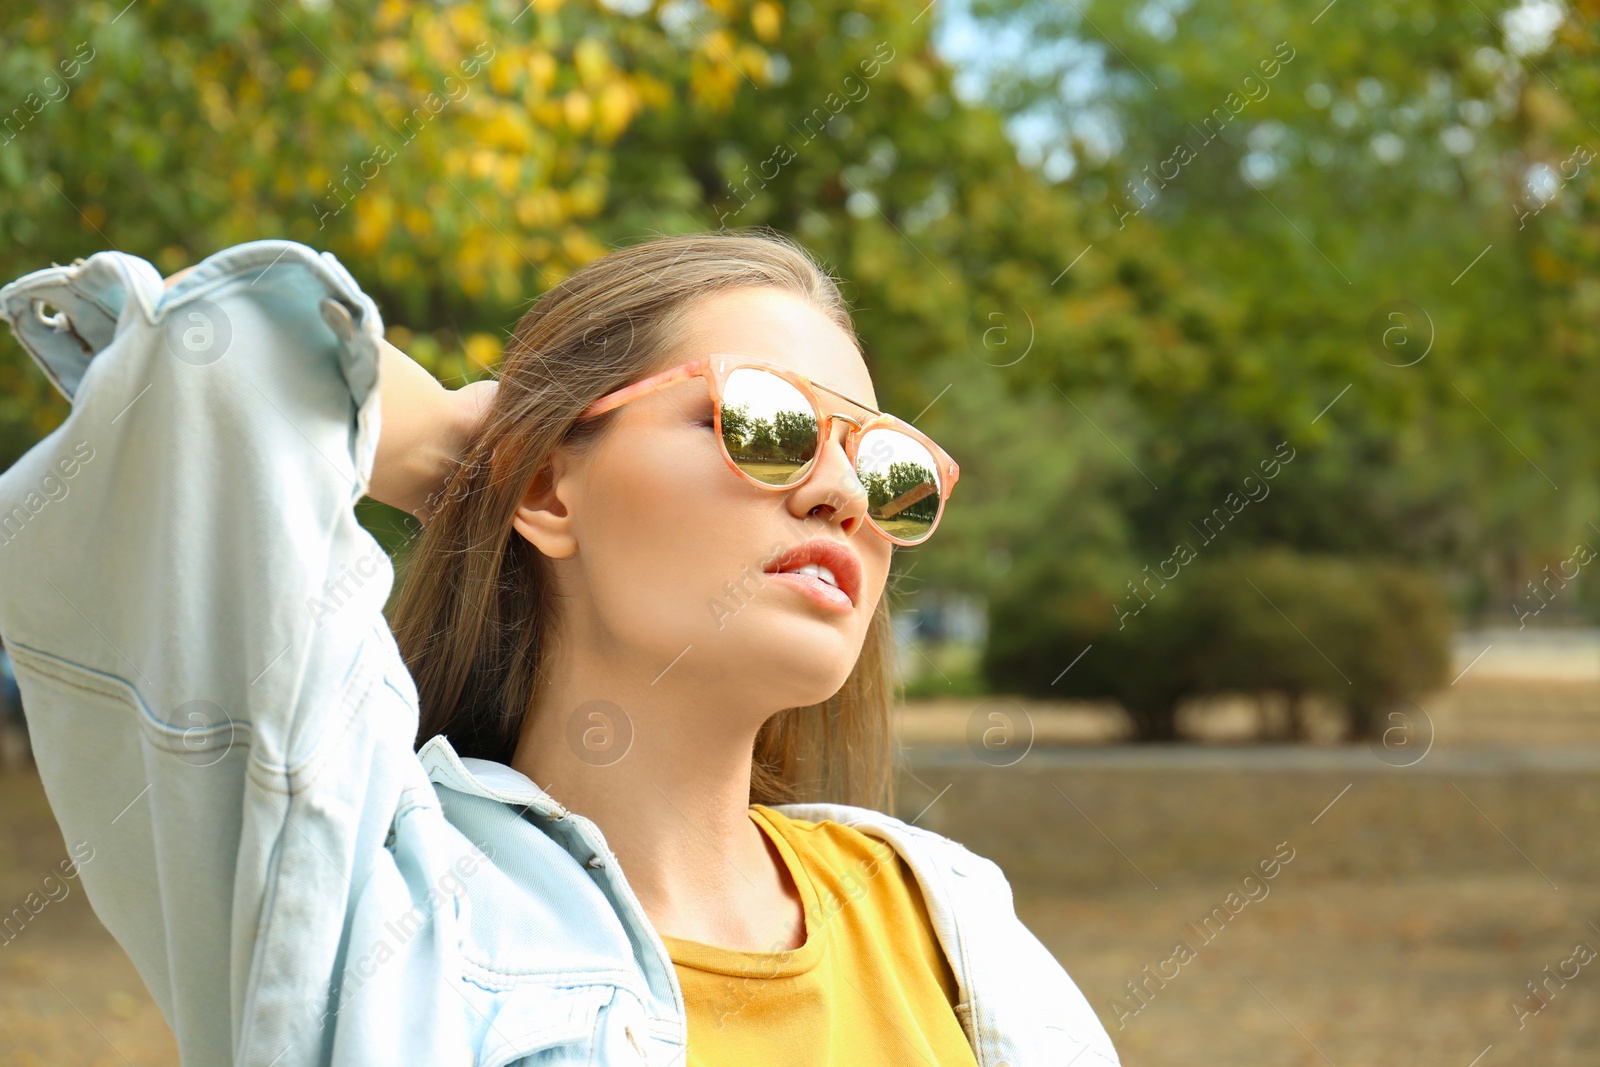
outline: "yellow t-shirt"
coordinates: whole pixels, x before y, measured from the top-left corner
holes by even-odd
[[[663,935],[688,1006],[688,1067],[818,1067],[830,1064],[976,1067],[976,1057],[954,1012],[958,991],[954,974],[936,938],[915,875],[890,844],[833,821],[794,820],[763,804],[752,805],[752,817],[779,850],[802,897],[807,938],[800,948],[769,952],[746,952]]]

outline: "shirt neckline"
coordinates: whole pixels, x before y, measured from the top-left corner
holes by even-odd
[[[808,972],[820,961],[826,945],[826,929],[820,918],[819,895],[811,876],[782,828],[784,817],[766,805],[756,804],[750,807],[751,818],[773,842],[783,859],[801,895],[804,912],[806,939],[798,948],[767,952],[741,950],[659,934],[674,964],[725,975],[756,978],[788,977]]]

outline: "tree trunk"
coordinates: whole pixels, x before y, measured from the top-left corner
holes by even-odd
[[[1287,698],[1289,726],[1288,735],[1290,739],[1301,741],[1308,740],[1309,736],[1307,717],[1306,694],[1302,692],[1291,692]]]
[[[1141,742],[1167,742],[1177,740],[1176,721],[1176,702],[1125,707],[1134,727],[1134,740]]]
[[[1365,699],[1355,698],[1346,703],[1346,739],[1352,741],[1369,741],[1375,736],[1376,713],[1373,704]]]

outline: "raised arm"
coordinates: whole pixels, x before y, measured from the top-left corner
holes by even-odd
[[[441,488],[454,462],[460,457],[493,400],[499,381],[490,377],[453,390],[447,389],[429,371],[387,340],[379,340],[379,387],[382,424],[367,496],[404,511],[425,523],[432,517],[427,509],[429,498]],[[168,289],[194,268],[177,270],[164,281]]]
[[[492,383],[451,392],[383,339],[378,308],[334,258],[289,241],[255,241],[218,252],[166,286],[152,264],[115,250],[35,272],[0,288],[0,316],[72,405],[66,420],[0,475],[0,632],[17,670],[41,779],[93,909],[134,961],[190,1063],[370,1065],[471,1062],[476,1022],[458,954],[463,929],[454,904],[430,904],[441,873],[472,846],[447,825],[413,745],[418,717],[416,691],[381,612],[395,577],[390,561],[352,509],[362,492],[414,511],[455,455]],[[423,924],[393,945],[386,925],[413,911]],[[501,1013],[494,1034],[522,1032]]]
[[[429,522],[428,499],[443,485],[452,465],[462,454],[493,399],[499,383],[495,378],[480,380],[454,390],[446,389],[432,374],[401,350],[384,340],[380,342],[379,389],[383,422],[367,495],[415,516],[422,522]]]

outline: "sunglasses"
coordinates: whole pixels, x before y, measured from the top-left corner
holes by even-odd
[[[704,378],[710,393],[721,454],[734,474],[762,489],[789,490],[805,484],[817,468],[816,456],[830,438],[834,419],[850,424],[843,447],[869,499],[868,524],[893,544],[908,546],[923,543],[934,533],[959,473],[959,466],[942,448],[913,426],[779,365],[727,354],[711,354],[654,375],[599,398],[580,413],[577,421],[587,420],[691,378]],[[863,421],[841,412],[824,413],[818,391],[830,393],[870,413]]]

